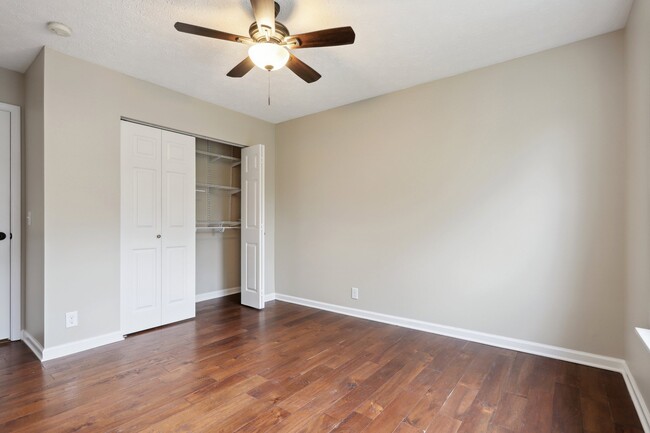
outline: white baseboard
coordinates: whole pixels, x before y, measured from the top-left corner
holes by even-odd
[[[626,383],[629,392],[646,433],[650,433],[650,414],[642,396],[630,371],[625,360],[601,355],[507,337],[411,319],[342,306],[286,295],[279,293],[274,293],[274,299],[355,317],[456,338],[532,354],[604,369],[621,373]]]
[[[125,338],[120,331],[111,333],[85,339],[51,347],[43,348],[41,361],[46,361],[77,353],[105,345],[121,341]]]
[[[43,355],[43,348],[41,344],[26,330],[22,330],[21,334],[22,336],[22,340],[35,355],[38,359],[42,361]]]
[[[225,289],[202,293],[196,293],[196,303],[201,302],[226,296],[238,293],[240,293],[240,287],[229,288]]]
[[[233,294],[240,293],[240,287],[231,288],[222,290],[215,291],[198,294],[196,296],[196,303],[201,302],[222,297],[227,296]],[[265,303],[275,300],[275,293],[270,293],[265,295]]]
[[[523,352],[610,370],[622,372],[625,364],[624,360],[537,343],[475,331],[395,316],[315,301],[277,293],[275,298],[279,300],[352,316],[374,321],[437,334]]]

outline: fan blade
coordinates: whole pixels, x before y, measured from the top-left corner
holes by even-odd
[[[235,42],[242,42],[248,38],[224,32],[217,30],[202,27],[180,22],[176,22],[174,26],[179,32],[182,32],[206,37]]]
[[[275,32],[275,4],[274,0],[251,0],[251,3],[253,11],[260,33],[266,36],[267,42]]]
[[[307,83],[311,83],[316,81],[321,78],[321,75],[309,66],[300,60],[292,54],[290,54],[290,58],[286,65],[293,72]]]
[[[286,39],[288,43],[288,48],[302,48],[323,47],[353,44],[355,40],[355,33],[350,26],[344,27],[328,29],[301,34],[288,36]],[[294,40],[298,40],[298,44],[290,44]]]
[[[251,69],[255,66],[250,57],[246,57],[244,60],[237,65],[230,71],[227,74],[227,76],[235,78],[240,78],[247,74]]]

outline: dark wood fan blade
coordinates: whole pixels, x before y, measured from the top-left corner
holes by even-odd
[[[227,76],[236,78],[240,78],[247,74],[251,69],[255,66],[250,57],[246,57],[244,60],[237,65],[230,71],[227,74]]]
[[[275,33],[275,4],[274,0],[251,0],[251,3],[256,22],[260,33],[269,37]]]
[[[248,38],[217,30],[202,27],[180,22],[176,22],[174,26],[178,31],[191,34],[207,37],[229,41],[236,42],[241,42]]]
[[[353,44],[355,40],[355,33],[350,26],[344,27],[328,29],[290,36],[287,39],[289,42],[294,39],[298,40],[298,45],[288,45],[289,48],[304,48],[319,47],[336,46]]]
[[[321,78],[321,75],[309,66],[300,60],[292,54],[290,54],[290,58],[286,65],[289,69],[306,82],[309,83],[315,82]]]

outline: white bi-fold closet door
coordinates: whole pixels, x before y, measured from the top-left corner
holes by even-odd
[[[195,138],[189,136],[129,122],[121,121],[121,325],[123,335],[190,318],[195,315]]]
[[[260,144],[242,149],[242,156],[241,183],[242,189],[241,214],[241,304],[263,310],[265,301],[264,274],[265,249],[264,236],[265,215],[264,208],[265,193],[264,188],[264,146]]]
[[[6,339],[10,339],[11,297],[11,245],[10,241],[11,221],[11,112],[0,110],[0,340]]]

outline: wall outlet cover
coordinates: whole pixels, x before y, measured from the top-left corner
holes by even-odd
[[[352,299],[359,299],[359,289],[355,287],[352,287],[351,290],[351,295]]]
[[[78,314],[77,310],[72,312],[67,312],[66,315],[66,327],[68,328],[78,326]]]

